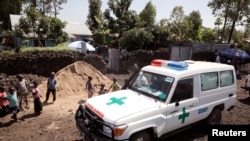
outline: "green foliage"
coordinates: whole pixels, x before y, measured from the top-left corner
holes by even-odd
[[[105,22],[104,24],[107,28],[111,30],[111,33],[119,33],[120,37],[121,36],[123,32],[135,27],[136,21],[137,16],[135,12],[131,10],[129,10],[129,8],[132,2],[132,0],[109,0],[108,2],[108,6],[109,8],[105,10],[104,15]]]
[[[185,28],[187,27],[183,28],[183,22],[185,18],[185,16],[184,11],[182,6],[178,6],[174,7],[170,15],[170,17],[168,21],[169,21],[169,26],[171,30],[171,32],[172,34],[181,35],[185,32],[183,31],[187,29]]]
[[[211,29],[209,28],[202,28],[201,31],[202,37],[202,41],[206,43],[210,43],[215,41],[216,37],[216,36],[215,32]]]
[[[7,30],[2,32],[2,36],[9,37],[13,37],[14,36],[14,32],[10,30]]]
[[[155,25],[153,29],[153,33],[157,39],[154,40],[160,40],[158,41],[163,42],[167,41],[168,38],[170,34],[170,30],[169,30],[168,26],[166,26],[156,25],[156,27]]]
[[[56,42],[56,44],[58,44],[66,41],[68,37],[67,33],[63,31],[64,26],[65,28],[66,23],[62,22],[61,20],[57,18],[49,17],[43,15],[39,12],[33,7],[26,9],[27,16],[25,17],[21,17],[21,19],[19,21],[19,25],[16,26],[15,29],[16,36],[22,37],[22,35],[31,33],[35,33],[34,36],[38,34],[38,38],[46,38],[46,36],[48,40],[51,40]]]
[[[240,43],[244,41],[241,39],[244,39],[244,35],[243,31],[237,30],[236,29],[233,33],[232,38],[235,43]]]
[[[94,32],[95,31],[103,28],[103,20],[101,8],[102,2],[101,0],[88,0],[89,2],[89,12],[87,17],[87,21],[86,22],[92,32]]]
[[[120,45],[125,48],[129,51],[131,51],[139,49],[147,49],[148,45],[153,41],[153,37],[152,33],[149,32],[143,29],[134,28],[134,29],[129,30],[125,32],[124,31],[124,35],[120,40]]]
[[[156,8],[153,6],[151,1],[149,1],[145,7],[139,15],[140,19],[143,21],[144,25],[143,27],[151,27],[155,24]]]
[[[67,33],[64,32],[63,29],[65,27],[66,23],[62,22],[60,19],[56,18],[50,18],[49,23],[50,27],[49,25],[49,29],[47,35],[48,39],[55,41],[58,44],[64,42],[67,40]]]
[[[202,37],[201,36],[200,30],[201,32],[200,28],[202,27],[202,21],[201,16],[199,11],[192,11],[186,19],[188,23],[189,23],[191,24],[187,24],[187,28],[191,29],[187,32],[190,32],[191,33],[189,38],[192,40],[190,41],[197,41],[195,42],[201,41]]]
[[[176,6],[172,11],[169,21],[169,26],[171,31],[171,35],[174,35],[180,37],[181,40],[192,42],[198,42],[202,41],[202,35],[201,31],[202,23],[201,15],[200,15],[199,11],[192,11],[188,16],[184,15],[183,7],[181,6]],[[175,38],[174,40],[176,40]]]
[[[213,13],[216,17],[221,18],[224,23],[223,24],[222,33],[221,31],[222,38],[223,40],[227,39],[227,42],[230,43],[232,39],[233,35],[234,30],[235,32],[235,27],[238,25],[243,25],[247,23],[247,19],[249,19],[250,17],[250,0],[210,0],[208,3],[208,5],[212,10]],[[228,27],[230,31],[227,33],[226,31]]]
[[[109,44],[111,40],[112,40],[110,36],[104,32],[98,31],[97,31],[93,33],[92,37],[94,40],[96,44],[100,44],[101,45],[105,44]]]

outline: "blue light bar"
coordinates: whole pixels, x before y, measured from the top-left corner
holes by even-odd
[[[187,68],[188,66],[189,65],[185,62],[181,62],[169,61],[167,64],[167,66],[171,67],[180,68]]]
[[[157,60],[153,60],[151,63],[152,66],[162,67],[166,67],[170,68],[174,70],[183,70],[187,69],[188,66],[188,62],[180,61],[181,62],[175,61],[169,61],[160,59],[156,59]]]

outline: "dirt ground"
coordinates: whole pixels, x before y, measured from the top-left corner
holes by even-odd
[[[0,141],[34,141],[32,140],[41,141],[83,141],[75,125],[74,115],[78,105],[78,101],[82,99],[87,99],[87,93],[85,86],[88,76],[93,76],[93,84],[95,88],[95,96],[97,96],[97,92],[101,83],[105,84],[107,89],[111,84],[112,78],[116,77],[121,86],[123,85],[125,79],[129,78],[130,74],[103,74],[87,63],[81,62],[77,62],[64,68],[56,73],[56,78],[58,82],[57,87],[57,99],[55,103],[52,103],[52,94],[47,105],[46,103],[43,108],[43,113],[39,116],[35,116],[33,108],[33,101],[31,95],[29,101],[30,109],[25,109],[18,114],[18,122],[11,121],[10,115],[0,118]],[[250,124],[250,98],[247,92],[239,87],[245,83],[246,73],[250,71],[250,65],[241,69],[241,79],[237,80],[238,86],[237,99],[235,108],[228,112],[223,112],[222,120],[222,124],[233,124],[235,125]],[[184,141],[207,141],[207,133],[201,126],[195,126],[192,130],[188,130],[176,135],[169,137],[168,140],[177,141],[181,140]],[[46,82],[45,79],[39,87],[43,94],[42,101],[44,101],[46,89]]]

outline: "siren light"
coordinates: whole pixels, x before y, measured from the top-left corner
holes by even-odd
[[[153,66],[164,67],[172,68],[176,70],[182,70],[187,68],[188,67],[188,63],[183,61],[177,62],[179,61],[171,61],[159,59],[158,59],[151,61],[151,65]]]

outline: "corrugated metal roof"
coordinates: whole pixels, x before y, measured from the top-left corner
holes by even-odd
[[[14,30],[16,25],[20,24],[19,23],[19,19],[23,16],[19,15],[16,15],[10,14],[11,26],[12,30]]]
[[[89,29],[84,22],[71,22],[67,21],[66,24],[65,28],[63,30],[67,33],[72,37],[75,35],[80,35],[91,36],[92,34],[92,33]],[[12,29],[13,31],[16,24],[17,26],[19,23],[19,19],[23,16],[21,15],[16,15],[10,14],[10,17]]]
[[[84,22],[65,22],[67,23],[65,29],[63,30],[69,34],[76,35],[84,35],[91,36],[92,34],[92,33],[89,29]]]

